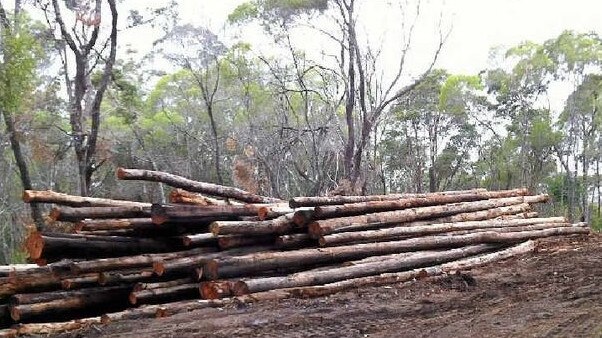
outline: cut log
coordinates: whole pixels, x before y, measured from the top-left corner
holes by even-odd
[[[136,283],[133,288],[131,292],[136,292],[144,290],[156,289],[160,288],[164,288],[181,285],[183,284],[187,284],[195,282],[194,278],[188,277],[183,278],[170,280],[163,282]]]
[[[256,222],[242,221],[219,221],[213,222],[210,226],[210,230],[215,236],[220,235],[244,235],[253,236],[281,234],[287,234],[302,229],[293,222],[293,212],[274,219]]]
[[[136,283],[138,282],[152,280],[153,276],[153,272],[151,268],[147,267],[148,268],[136,269],[129,269],[98,272],[98,285],[111,285],[131,283]]]
[[[19,333],[17,329],[10,328],[8,329],[0,329],[0,338],[13,338],[17,337]]]
[[[279,204],[275,204],[263,206],[260,206],[258,212],[258,216],[261,221],[275,218],[289,214],[292,214],[295,210],[289,207],[288,203],[281,203]]]
[[[486,192],[486,189],[474,189],[470,190],[449,191],[434,193],[411,193],[395,194],[379,195],[357,196],[334,196],[312,197],[295,197],[288,201],[291,208],[308,207],[312,207],[324,205],[331,205],[355,203],[374,201],[386,201],[420,197],[424,198],[436,195],[453,195],[474,193],[481,192]]]
[[[44,303],[65,298],[76,297],[83,297],[88,295],[100,293],[105,294],[124,289],[130,287],[120,286],[113,286],[111,287],[95,287],[76,290],[43,292],[35,293],[28,293],[16,294],[10,297],[9,304],[13,306],[40,303]]]
[[[303,227],[307,227],[308,224],[313,220],[314,208],[307,208],[305,209],[297,209],[294,213],[293,218],[293,222],[299,226]]]
[[[174,189],[170,192],[169,197],[170,203],[180,204],[201,205],[223,205],[236,204],[225,200],[221,200],[201,195],[201,194],[192,193],[182,189]]]
[[[278,236],[275,240],[275,244],[276,248],[283,250],[297,249],[304,247],[317,246],[317,241],[311,238],[308,234],[304,233],[294,234],[284,235]]]
[[[141,238],[118,236],[103,236],[72,234],[64,234],[31,232],[26,241],[26,249],[30,258],[35,259],[49,257],[54,257],[60,254],[61,257],[81,258],[92,257],[110,257],[146,253],[165,252],[177,250],[184,247],[174,240],[171,241],[147,238]]]
[[[316,221],[309,225],[309,232],[312,237],[317,238],[324,235],[336,232],[341,232],[341,229],[347,228],[355,226],[360,228],[365,227],[370,227],[366,224],[391,224],[408,222],[436,217],[448,216],[461,213],[480,211],[500,207],[525,203],[526,197],[511,197],[509,198],[504,198],[470,202],[466,202],[434,206],[413,208],[409,209],[385,212],[374,213],[358,216],[342,217]],[[544,201],[548,199],[547,195],[539,195],[540,201]]]
[[[275,241],[275,236],[257,236],[235,235],[231,235],[229,236],[218,236],[218,245],[221,250],[225,250],[244,247],[255,246],[264,246],[273,245]]]
[[[38,292],[62,288],[61,287],[61,281],[59,277],[51,273],[45,272],[47,273],[29,273],[25,275],[21,275],[6,277],[0,277],[0,299],[17,293],[30,292]]]
[[[89,317],[91,318],[86,318],[60,322],[39,323],[21,324],[16,324],[16,330],[19,335],[45,335],[63,333],[69,331],[82,329],[97,324],[101,324],[101,317]]]
[[[87,274],[83,276],[75,277],[61,278],[61,284],[62,288],[67,290],[70,289],[76,289],[93,286],[94,285],[99,284],[99,273],[93,273],[91,274]]]
[[[133,218],[150,217],[150,208],[134,206],[118,206],[116,207],[82,207],[78,208],[64,207],[56,207],[52,209],[49,215],[50,219],[54,221],[77,222],[86,219],[98,219],[121,218]]]
[[[535,224],[552,224],[552,228],[560,223],[566,223],[565,217],[553,217],[551,218],[521,219],[511,220],[496,220],[474,221],[451,223],[430,224],[414,226],[403,226],[374,230],[351,232],[344,232],[332,234],[320,237],[319,242],[320,246],[330,246],[363,241],[388,241],[397,239],[407,236],[421,236],[446,232],[466,230],[508,227],[516,227]]]
[[[232,296],[234,289],[234,282],[228,281],[213,281],[209,282],[201,282],[199,288],[200,294],[203,299],[218,299]]]
[[[62,313],[85,309],[100,309],[105,306],[110,308],[124,303],[123,300],[127,301],[127,297],[131,289],[131,286],[116,286],[114,287],[98,288],[93,292],[89,292],[84,295],[80,294],[75,295],[52,300],[45,302],[20,305],[9,305],[11,318],[16,321],[23,321],[35,317],[46,316],[50,315],[55,316]]]
[[[448,248],[487,243],[513,243],[530,239],[550,236],[588,233],[590,229],[582,227],[562,227],[543,230],[506,233],[484,232],[454,236],[429,236],[395,241],[371,243],[313,249],[304,249],[281,252],[258,253],[232,257],[211,259],[203,267],[203,273],[206,278],[211,280],[245,276],[272,269],[310,266],[315,264],[334,263],[363,258],[370,256],[391,254],[412,251],[443,248]]]
[[[163,172],[139,169],[133,169],[117,168],[117,177],[122,180],[143,180],[164,183],[173,187],[184,189],[188,191],[201,193],[226,198],[230,198],[249,203],[268,203],[281,202],[277,199],[261,196],[254,194],[248,192],[237,188],[208,183],[200,182],[188,179],[184,177]]]
[[[162,224],[168,222],[175,222],[185,220],[186,222],[195,221],[199,221],[234,220],[239,217],[244,216],[257,216],[259,209],[262,205],[255,204],[233,205],[220,205],[202,206],[180,205],[176,204],[172,205],[153,204],[151,208],[151,215],[152,221],[156,224]]]
[[[427,197],[418,197],[387,201],[374,201],[341,205],[319,206],[315,207],[312,218],[315,220],[337,217],[352,216],[378,212],[391,211],[419,207],[440,205],[452,203],[468,202],[496,198],[501,198],[521,196],[528,194],[527,188],[511,190],[488,192],[462,194],[452,195],[431,195]]]
[[[154,318],[158,310],[163,307],[160,305],[145,305],[140,307],[121,311],[103,314],[100,318],[102,324],[107,324],[113,322],[125,320],[130,320],[148,318]]]
[[[141,304],[155,303],[168,300],[179,300],[199,297],[199,287],[198,283],[187,283],[178,285],[160,288],[147,289],[139,291],[130,292],[129,299],[130,303],[134,305]]]
[[[198,234],[194,234],[182,236],[182,242],[184,246],[196,246],[213,245],[217,245],[217,238],[211,233],[202,233]]]
[[[348,279],[376,275],[389,272],[396,272],[413,268],[445,262],[479,254],[496,249],[495,245],[482,244],[482,245],[471,246],[441,251],[431,251],[417,252],[409,254],[398,254],[379,256],[379,260],[324,270],[324,269],[305,271],[286,276],[258,278],[242,280],[234,283],[232,293],[237,296],[252,293],[276,289],[315,285],[330,283]],[[208,294],[208,296],[220,296],[218,295]]]
[[[112,270],[129,269],[137,268],[152,267],[154,261],[162,259],[171,259],[212,252],[216,252],[216,248],[202,247],[184,251],[154,254],[150,254],[120,257],[99,259],[78,262],[74,262],[69,265],[70,271],[77,274],[93,272],[100,272]]]
[[[151,206],[150,203],[137,202],[125,200],[118,200],[101,198],[85,197],[55,192],[51,190],[42,191],[30,190],[24,190],[22,198],[25,203],[50,203],[74,207],[135,207],[142,208]]]
[[[123,219],[88,219],[80,221],[74,226],[77,231],[90,231],[113,230],[133,229],[150,230],[154,230],[158,228],[158,226],[152,222],[152,218],[127,218]]]
[[[37,270],[40,267],[36,264],[12,264],[8,265],[1,265],[0,268],[0,277],[6,277],[17,272],[29,272]]]

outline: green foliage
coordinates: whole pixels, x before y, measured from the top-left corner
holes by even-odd
[[[244,3],[235,8],[233,12],[228,17],[229,23],[243,23],[251,20],[258,19],[268,22],[272,22],[282,20],[288,22],[304,14],[308,14],[315,11],[322,12],[328,8],[328,0],[257,0]]]

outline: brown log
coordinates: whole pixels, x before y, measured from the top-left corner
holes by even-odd
[[[153,272],[151,268],[147,267],[148,268],[136,269],[128,269],[109,271],[98,272],[98,285],[110,285],[132,283],[136,283],[138,282],[152,280],[153,276]]]
[[[386,201],[373,201],[340,205],[320,206],[315,207],[313,215],[314,220],[337,217],[352,216],[378,212],[400,210],[410,208],[439,205],[453,203],[468,202],[496,198],[501,198],[523,196],[528,193],[528,189],[516,189],[512,190],[474,193],[451,195],[431,195],[427,197],[417,197]]]
[[[144,305],[137,308],[124,310],[122,311],[103,314],[100,318],[100,322],[103,324],[108,324],[114,322],[125,320],[130,320],[148,318],[154,318],[158,310],[162,308],[162,305]]]
[[[312,197],[295,197],[288,201],[291,208],[308,207],[312,207],[324,205],[331,205],[355,203],[374,201],[386,201],[421,197],[423,198],[438,195],[453,195],[474,193],[487,191],[485,189],[474,189],[470,190],[450,191],[432,193],[409,193],[395,194],[379,195],[357,196],[334,196]]]
[[[122,180],[141,180],[165,183],[166,184],[176,188],[181,188],[192,192],[196,192],[226,198],[230,198],[249,203],[270,203],[279,202],[278,199],[261,196],[236,188],[191,180],[184,177],[163,172],[139,169],[133,169],[117,168],[117,177]]]
[[[315,249],[304,249],[281,252],[257,253],[234,257],[211,259],[203,267],[203,275],[210,280],[244,276],[274,269],[310,266],[315,264],[332,263],[364,258],[369,256],[382,255],[421,250],[455,247],[487,243],[511,243],[536,238],[571,234],[588,233],[589,229],[581,227],[563,227],[543,230],[506,233],[484,232],[454,236],[428,236],[395,241],[359,244]]]
[[[232,296],[234,289],[234,282],[228,281],[212,281],[208,282],[201,282],[199,288],[200,295],[204,299],[218,299]]]
[[[134,229],[151,230],[158,229],[157,225],[153,223],[151,218],[127,218],[123,219],[88,219],[80,221],[74,226],[77,231],[90,231],[113,230],[121,230],[125,229],[129,230]]]
[[[187,222],[193,221],[204,222],[210,222],[220,220],[235,220],[239,217],[244,216],[256,216],[261,205],[255,204],[233,205],[221,205],[203,206],[181,205],[175,204],[171,205],[153,204],[151,208],[151,217],[154,224],[162,224],[168,222],[176,222],[184,220]]]
[[[182,242],[184,246],[192,246],[213,245],[217,245],[217,238],[211,233],[201,233],[199,234],[194,234],[186,235],[182,236]]]
[[[36,264],[12,264],[8,265],[0,265],[0,277],[6,277],[17,272],[29,272],[34,271],[38,269],[38,265]]]
[[[88,257],[102,257],[148,253],[173,251],[183,247],[175,241],[168,242],[164,239],[162,240],[146,238],[140,238],[117,236],[103,236],[72,234],[63,234],[31,232],[26,241],[26,249],[30,258],[34,259],[46,257],[54,257],[60,254],[61,257],[83,258]]]
[[[101,198],[85,197],[61,193],[50,190],[43,191],[29,190],[24,190],[22,197],[23,201],[27,203],[50,203],[67,206],[76,207],[135,207],[142,208],[151,206],[150,203],[137,202],[124,200],[118,200]]]
[[[441,263],[479,254],[496,249],[495,245],[484,244],[441,251],[430,251],[416,252],[409,254],[398,254],[378,256],[378,260],[334,268],[304,271],[287,276],[269,277],[240,280],[233,285],[232,290],[233,294],[237,296],[252,293],[276,289],[325,284],[343,280],[400,271],[418,267]]]
[[[62,313],[85,309],[92,309],[99,308],[103,306],[112,307],[123,303],[122,300],[126,300],[131,288],[130,286],[116,286],[114,287],[97,288],[93,291],[91,290],[85,294],[75,294],[79,291],[65,291],[68,292],[73,292],[74,296],[68,296],[44,302],[19,305],[9,305],[11,318],[16,321],[20,321],[27,320],[34,317],[53,315],[57,315]]]
[[[10,328],[8,329],[0,329],[0,338],[14,338],[18,336],[18,334],[19,334],[17,329]]]
[[[558,226],[559,223],[566,223],[565,217],[553,217],[551,218],[523,219],[509,220],[496,220],[474,221],[451,223],[430,224],[414,226],[403,226],[373,230],[350,232],[344,232],[332,234],[320,237],[319,242],[320,246],[329,246],[362,241],[388,241],[397,239],[408,236],[420,236],[454,231],[455,232],[450,234],[457,234],[455,231],[506,227],[516,227],[528,225],[546,223]]]
[[[210,226],[210,230],[215,236],[220,235],[241,235],[254,236],[280,234],[287,234],[295,231],[301,229],[301,228],[292,222],[293,212],[274,219],[256,222],[242,221],[219,221],[213,222]]]
[[[284,235],[278,236],[275,240],[275,247],[282,250],[299,249],[297,248],[316,246],[318,242],[305,233],[300,234],[294,234]]]
[[[78,208],[64,207],[56,207],[52,209],[49,215],[51,220],[56,221],[77,222],[86,219],[98,219],[121,218],[133,218],[150,217],[150,208],[134,206],[116,206],[114,207],[82,207]]]
[[[178,313],[187,312],[195,310],[213,307],[221,307],[226,305],[235,303],[233,299],[217,299],[213,300],[199,299],[190,300],[175,302],[168,303],[159,305],[155,313],[156,318],[161,318],[171,316]]]
[[[99,273],[93,273],[91,274],[86,274],[82,276],[62,278],[61,281],[61,287],[66,290],[71,289],[75,289],[87,287],[94,285],[99,284]]]
[[[308,224],[313,220],[314,208],[306,208],[304,209],[297,209],[294,213],[293,218],[293,222],[299,226],[303,227],[307,227]]]
[[[258,210],[258,216],[261,221],[275,218],[289,214],[292,214],[295,210],[289,207],[288,203],[281,203],[279,204],[275,204],[263,206],[260,206]]]
[[[86,318],[60,322],[39,323],[19,324],[16,325],[16,330],[19,335],[43,335],[63,333],[69,331],[82,329],[97,324],[101,324],[101,317],[89,317],[91,318]]]
[[[342,217],[316,221],[309,225],[309,232],[312,237],[317,238],[321,236],[337,232],[346,231],[351,227],[366,228],[370,228],[375,226],[407,222],[426,219],[453,215],[463,213],[479,211],[524,203],[528,200],[533,202],[537,201],[542,202],[548,199],[548,195],[537,195],[539,196],[513,197],[470,202],[465,202],[433,206],[413,208],[402,210],[374,213],[358,216]]]
[[[262,246],[273,245],[275,241],[275,236],[258,236],[236,235],[229,235],[227,236],[219,236],[217,240],[218,240],[218,245],[221,250],[226,250],[236,248],[246,247],[251,246]]]
[[[157,288],[131,292],[129,298],[130,303],[134,305],[141,304],[155,303],[168,300],[177,300],[195,298],[199,298],[199,287],[198,283],[187,283],[178,285],[161,288]]]
[[[118,286],[111,287],[95,287],[76,290],[60,291],[39,292],[35,293],[29,293],[15,294],[8,299],[11,306],[24,305],[28,304],[43,303],[65,298],[84,296],[97,293],[108,293],[125,288],[129,288],[130,287]]]
[[[217,199],[201,195],[201,194],[192,193],[182,189],[173,189],[169,195],[169,199],[170,203],[181,204],[199,205],[203,206],[210,205],[224,205],[233,204],[228,201]]]
[[[184,251],[155,254],[149,254],[111,258],[97,259],[71,263],[69,267],[72,272],[77,274],[93,272],[100,272],[104,271],[126,269],[152,267],[154,261],[162,259],[169,259],[185,257],[191,255],[195,255],[204,253],[215,252],[216,248],[202,247]]]
[[[136,283],[133,288],[131,292],[138,292],[144,290],[163,288],[186,284],[196,282],[192,277],[186,277],[184,278],[175,279],[162,282]]]
[[[43,291],[61,288],[61,281],[59,276],[47,272],[45,273],[29,273],[25,275],[21,275],[5,277],[0,277],[0,299],[17,293]]]

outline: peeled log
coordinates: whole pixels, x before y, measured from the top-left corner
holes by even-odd
[[[150,208],[134,206],[114,206],[110,207],[82,207],[78,208],[64,207],[56,207],[51,210],[49,217],[54,221],[78,222],[84,219],[96,219],[119,218],[133,218],[150,217]]]
[[[215,236],[220,235],[245,235],[254,236],[263,235],[286,234],[302,228],[292,222],[293,216],[292,212],[274,219],[254,222],[252,221],[219,221],[213,222],[210,226],[210,230]]]
[[[482,229],[504,227],[516,227],[528,225],[546,223],[558,226],[557,224],[566,222],[565,217],[554,217],[550,218],[523,219],[509,220],[496,220],[474,221],[451,223],[436,223],[424,225],[412,226],[403,226],[374,230],[350,232],[344,232],[327,235],[320,237],[319,242],[321,246],[329,246],[362,241],[388,241],[407,236],[422,236],[432,234],[462,230],[467,230]]]
[[[13,338],[18,336],[18,334],[19,334],[17,329],[10,328],[8,329],[0,329],[0,338]]]
[[[365,263],[356,264],[334,268],[305,271],[285,276],[248,279],[236,282],[233,287],[233,292],[236,296],[252,293],[276,289],[315,285],[330,283],[348,279],[376,275],[389,272],[395,272],[411,268],[454,260],[468,256],[479,254],[496,249],[498,246],[483,244],[442,251],[431,251],[417,252],[409,254],[398,254],[378,256],[379,259]]]
[[[426,197],[437,195],[452,195],[472,193],[482,192],[486,192],[486,189],[473,189],[471,190],[450,191],[431,193],[410,193],[396,194],[378,195],[356,196],[333,196],[311,197],[295,197],[289,200],[289,204],[291,208],[306,207],[312,207],[324,205],[331,205],[355,203],[374,201],[386,201],[403,199],[407,198]]]
[[[314,209],[313,218],[314,220],[338,217],[360,215],[370,213],[399,210],[410,208],[439,205],[454,203],[475,201],[496,198],[501,198],[521,196],[528,194],[528,189],[514,189],[514,190],[474,193],[451,195],[438,195],[434,194],[427,197],[417,197],[386,201],[373,201],[340,205],[322,206],[318,206]]]
[[[350,226],[367,227],[367,224],[392,224],[452,215],[460,213],[479,211],[494,208],[524,203],[528,200],[542,202],[548,199],[548,195],[540,195],[536,196],[503,198],[480,201],[456,203],[450,204],[415,208],[393,211],[374,213],[357,216],[342,217],[316,221],[309,225],[309,232],[314,238],[335,232],[339,232],[343,229]]]
[[[198,283],[187,283],[178,285],[159,288],[147,289],[139,291],[130,292],[129,300],[132,305],[154,303],[168,300],[175,300],[195,297],[199,297]]]
[[[184,177],[163,172],[139,169],[133,169],[117,168],[117,177],[122,180],[143,180],[164,183],[173,187],[184,189],[188,191],[202,193],[225,198],[230,198],[249,203],[270,203],[279,202],[279,200],[272,198],[256,195],[237,188],[202,182],[191,180]]]
[[[371,256],[440,248],[448,248],[485,243],[512,243],[536,238],[572,234],[588,233],[589,229],[582,227],[564,227],[543,230],[506,233],[484,232],[455,236],[429,236],[395,241],[371,243],[313,249],[305,249],[281,252],[258,253],[226,258],[218,258],[210,260],[203,266],[203,274],[210,280],[244,276],[273,269],[310,266],[315,264],[334,263],[363,258]]]
[[[85,197],[55,192],[51,190],[42,191],[28,190],[24,190],[22,197],[23,201],[27,203],[51,203],[61,205],[76,207],[107,207],[116,206],[137,207],[142,208],[151,206],[150,203],[137,202],[124,200],[118,200],[101,198]]]
[[[58,255],[62,257],[79,257],[83,258],[88,257],[101,257],[127,255],[145,253],[164,252],[176,250],[181,246],[163,240],[144,238],[140,238],[117,236],[103,236],[87,235],[46,233],[32,232],[26,240],[26,249],[30,258],[35,259],[49,257],[54,257]]]

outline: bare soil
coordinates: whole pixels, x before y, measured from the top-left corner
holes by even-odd
[[[430,278],[383,287],[363,288],[318,299],[292,299],[275,302],[266,302],[228,308],[208,309],[179,314],[168,318],[118,322],[64,335],[66,337],[334,337],[602,337],[602,234],[593,234],[586,236],[551,238],[540,241],[537,252],[493,264],[459,274],[435,278]]]

